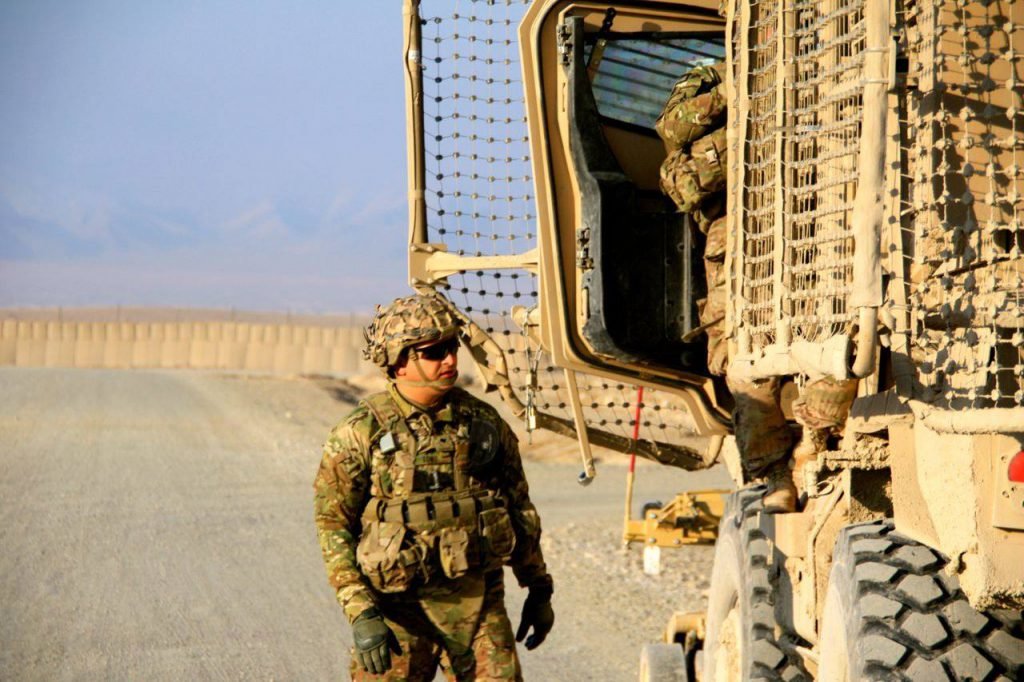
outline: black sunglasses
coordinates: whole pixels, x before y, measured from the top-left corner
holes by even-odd
[[[418,357],[433,361],[441,361],[449,355],[457,353],[459,348],[459,341],[457,337],[453,337],[445,341],[425,347],[416,348],[412,349]]]

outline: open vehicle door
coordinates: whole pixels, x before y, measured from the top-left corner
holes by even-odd
[[[524,48],[524,74],[537,181],[545,340],[559,366],[614,375],[624,380],[662,382],[707,393],[705,409],[718,411],[707,378],[704,338],[697,329],[697,301],[705,296],[701,237],[659,188],[659,170],[667,154],[654,126],[677,80],[694,68],[725,60],[724,23],[710,3],[596,3],[536,2],[519,30]]]

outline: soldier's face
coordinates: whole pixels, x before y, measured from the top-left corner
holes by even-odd
[[[428,395],[421,396],[421,402],[425,402],[422,398],[439,397],[448,391],[458,377],[458,353],[459,343],[456,336],[442,341],[424,343],[410,348],[404,359],[395,369],[395,379],[406,386],[417,385]]]

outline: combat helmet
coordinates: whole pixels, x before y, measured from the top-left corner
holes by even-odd
[[[386,371],[398,363],[403,351],[410,347],[425,342],[442,340],[456,335],[462,327],[462,322],[453,312],[448,302],[439,295],[417,295],[396,299],[386,307],[378,306],[374,319],[364,331],[366,343],[363,354],[366,359]]]

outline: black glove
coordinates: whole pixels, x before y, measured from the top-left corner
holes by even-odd
[[[382,616],[376,608],[371,608],[362,612],[352,624],[353,637],[358,662],[368,672],[372,674],[382,674],[391,668],[390,650],[393,649],[397,655],[401,652],[394,634],[384,621]]]
[[[516,634],[516,641],[521,642],[526,637],[525,647],[529,650],[538,647],[545,639],[552,628],[554,621],[554,614],[551,604],[553,590],[550,585],[531,588],[523,607],[520,624]],[[525,637],[532,626],[533,634]]]

